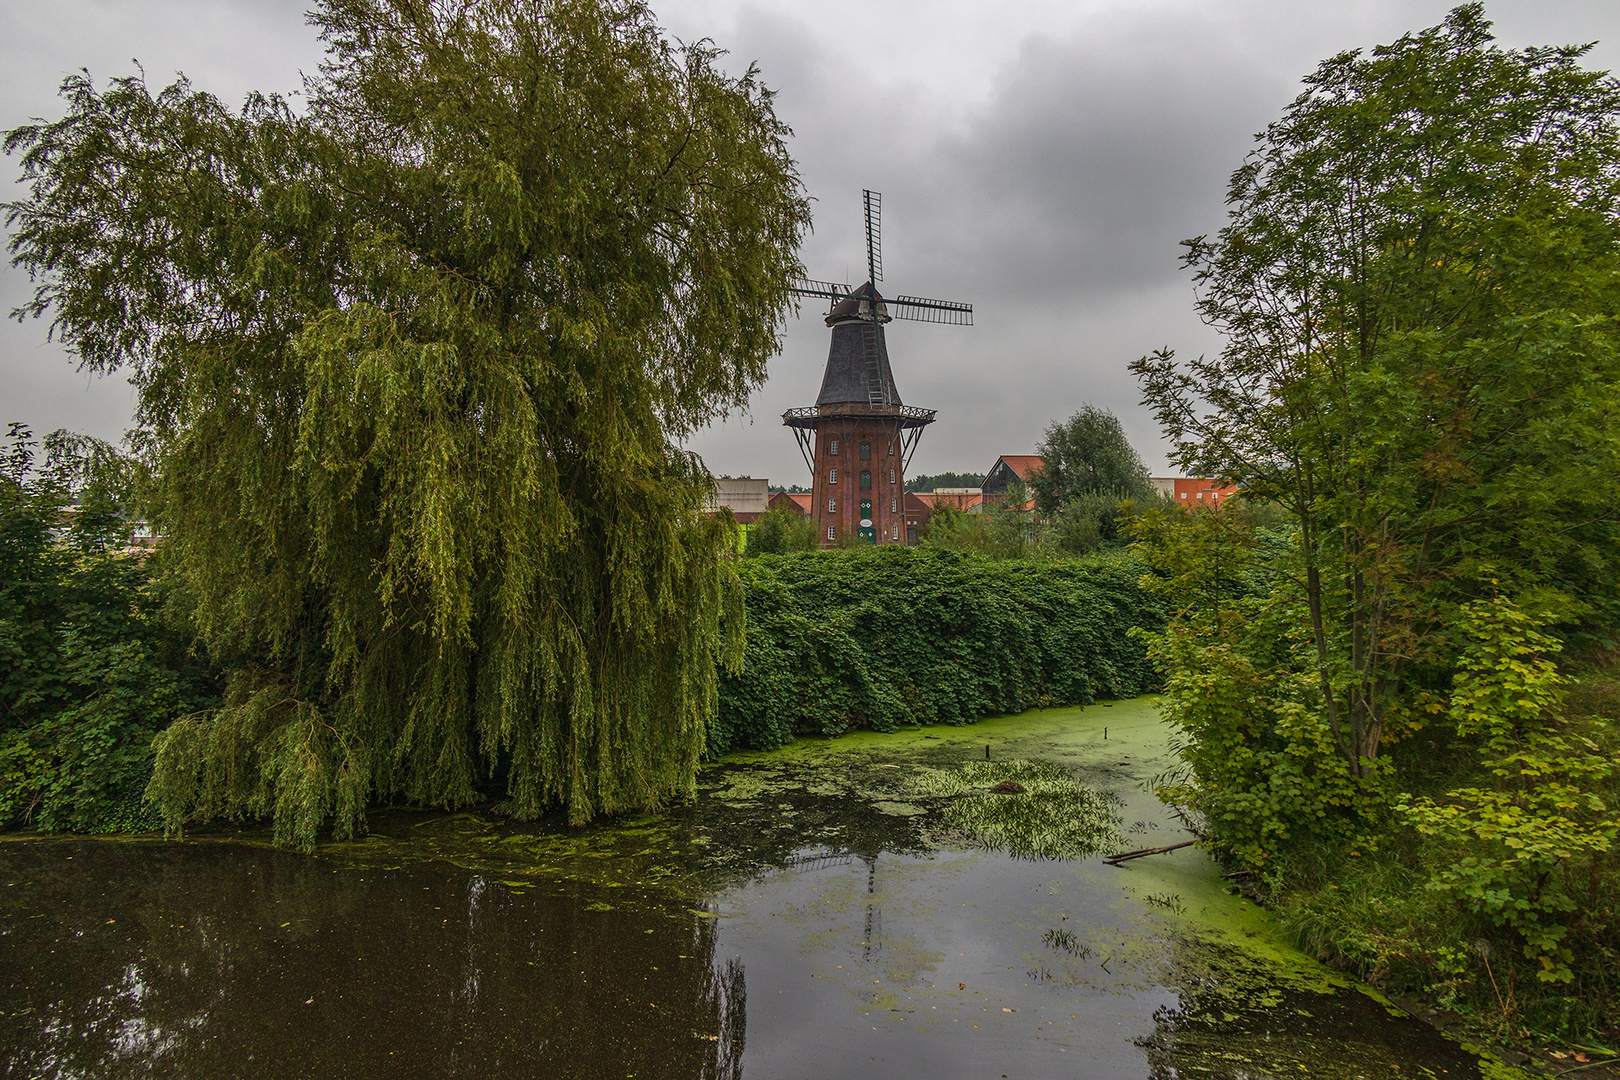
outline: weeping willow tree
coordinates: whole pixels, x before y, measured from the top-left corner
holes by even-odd
[[[721,562],[730,527],[700,514],[708,474],[677,446],[684,435],[746,399],[776,348],[809,212],[768,91],[753,72],[728,77],[711,46],[670,44],[641,3],[622,0],[329,0],[312,14],[329,52],[299,111],[278,96],[254,95],[237,111],[182,81],[154,94],[138,76],[97,87],[86,74],[65,81],[66,116],[10,131],[30,193],[7,208],[14,262],[34,273],[38,290],[19,316],[41,315],[89,371],[132,374],[167,560],[195,600],[194,619],[215,655],[234,657],[226,707],[177,722],[160,737],[150,794],[172,827],[213,816],[273,816],[278,837],[308,848],[326,823],[350,836],[377,798],[454,808],[494,776],[520,818],[563,804],[575,823],[689,794],[716,699],[716,661],[738,656],[737,588]]]

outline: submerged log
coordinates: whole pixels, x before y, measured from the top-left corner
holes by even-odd
[[[1175,844],[1126,852],[1106,857],[1103,861],[1111,865],[1118,865],[1125,861],[1148,856],[1172,851],[1191,846],[1198,840],[1190,840]]]

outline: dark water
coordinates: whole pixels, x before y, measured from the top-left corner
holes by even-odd
[[[564,1077],[599,1078],[990,1077],[1480,1077],[1477,1057],[1362,993],[1313,984],[1199,930],[1204,894],[1155,892],[1099,861],[1022,860],[930,842],[927,814],[885,795],[875,759],[854,757],[808,773],[743,767],[709,773],[704,802],[664,819],[581,834],[554,825],[523,829],[468,817],[384,815],[372,840],[305,857],[271,849],[257,836],[209,835],[178,843],[45,838],[0,842],[0,1056],[10,1077]],[[1187,850],[1188,882],[1213,873]]]

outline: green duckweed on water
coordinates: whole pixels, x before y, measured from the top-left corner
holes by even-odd
[[[949,799],[940,816],[941,836],[961,835],[985,847],[1020,857],[1078,858],[1121,849],[1120,797],[1079,784],[1059,765],[1016,758],[1008,761],[969,761],[950,769],[920,769],[907,779],[909,789],[918,798]],[[1010,789],[1004,792],[993,790],[1000,785]]]

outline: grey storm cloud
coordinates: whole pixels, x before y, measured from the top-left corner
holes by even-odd
[[[899,388],[906,402],[940,410],[911,471],[982,470],[1001,452],[1030,452],[1046,426],[1088,403],[1112,409],[1155,471],[1164,468],[1161,443],[1125,365],[1158,345],[1193,354],[1219,349],[1219,340],[1195,317],[1190,279],[1179,266],[1180,240],[1221,228],[1227,178],[1319,61],[1347,48],[1364,48],[1439,22],[1455,0],[1132,0],[818,0],[660,0],[654,5],[671,33],[687,41],[712,37],[736,71],[756,62],[794,136],[790,145],[815,208],[815,229],[800,253],[810,275],[858,284],[864,277],[861,188],[883,192],[884,290],[974,302],[972,329],[895,323],[888,338]],[[300,0],[0,0],[0,127],[60,113],[54,91],[63,76],[84,65],[100,78],[130,72],[137,57],[155,85],[179,70],[230,103],[252,89],[293,92],[321,60]],[[783,348],[745,412],[697,434],[688,442],[715,471],[802,482],[805,468],[779,413],[815,400],[829,341],[817,308],[810,304],[784,328]],[[0,420],[30,420],[38,431],[64,425],[115,439],[128,423],[133,398],[120,379],[90,380],[32,323],[0,327]],[[1620,66],[1620,5],[1611,0],[1490,0],[1500,40],[1510,47],[1603,40],[1586,62],[1599,69]],[[15,307],[31,288],[23,274],[0,270],[0,303]]]
[[[930,260],[977,266],[1002,289],[1000,296],[1027,305],[1110,303],[1116,295],[1163,283],[1174,274],[1178,241],[1219,224],[1224,180],[1241,158],[1246,136],[1288,93],[1286,83],[1226,53],[1200,53],[1209,30],[1193,21],[1148,39],[1134,26],[1113,39],[1027,40],[996,89],[995,97],[967,131],[936,148],[923,168],[954,180],[949,189],[957,207],[948,217],[973,227],[939,232],[939,249],[923,253]]]

